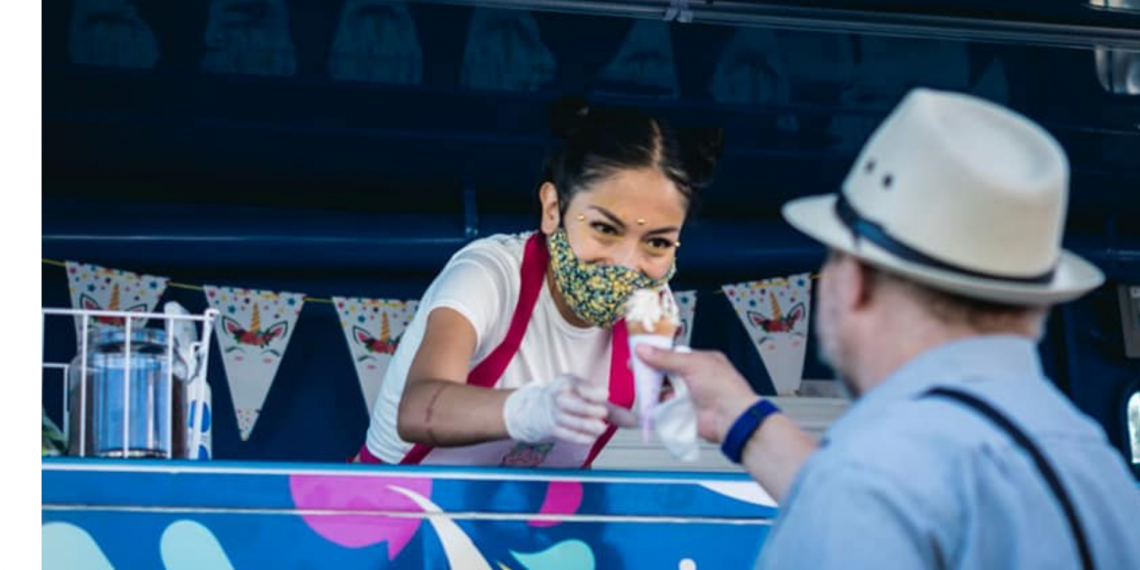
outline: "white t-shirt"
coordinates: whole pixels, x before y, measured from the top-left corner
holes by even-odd
[[[425,293],[414,318],[408,326],[387,370],[374,406],[366,441],[370,453],[387,463],[398,463],[414,445],[400,439],[397,433],[397,413],[409,370],[423,337],[428,316],[436,308],[445,307],[457,311],[471,323],[477,335],[476,349],[467,369],[472,370],[505,339],[520,293],[520,272],[525,243],[534,232],[515,235],[496,235],[474,241],[455,254]],[[545,279],[522,343],[495,388],[515,388],[535,382],[547,383],[564,373],[608,383],[611,354],[611,336],[608,330],[595,327],[579,328],[568,323],[557,309]]]

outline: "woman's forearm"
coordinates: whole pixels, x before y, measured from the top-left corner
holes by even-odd
[[[512,391],[477,387],[446,380],[421,379],[414,381],[410,379],[398,409],[397,428],[399,437],[405,441],[439,447],[468,445],[509,438],[503,418],[504,402]]]

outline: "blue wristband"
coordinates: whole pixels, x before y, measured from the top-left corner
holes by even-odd
[[[741,463],[744,447],[753,434],[770,415],[780,412],[779,408],[766,399],[761,399],[737,418],[723,439],[721,446],[722,453],[734,463]]]

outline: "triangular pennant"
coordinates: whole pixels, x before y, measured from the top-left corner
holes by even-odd
[[[127,0],[75,0],[72,4],[72,14],[69,37],[69,56],[72,63],[87,65],[126,68],[152,68],[159,58],[158,44],[151,28],[138,14],[134,5]]]
[[[296,51],[290,35],[288,8],[284,0],[260,0],[253,2],[246,0],[212,0],[209,9],[209,18],[204,37],[205,53],[201,61],[201,67],[204,71],[223,74],[241,74],[271,76],[293,76],[297,70]]]
[[[678,306],[681,325],[676,334],[675,344],[679,346],[690,346],[693,321],[697,296],[697,291],[682,291],[673,293]]]
[[[357,373],[367,410],[371,410],[379,392],[385,372],[406,327],[414,317],[419,301],[407,301],[333,297],[333,303],[336,308]]]
[[[242,441],[249,439],[294,329],[304,302],[304,296],[299,293],[275,292],[205,285],[204,289],[209,305],[220,312],[215,328],[218,345],[221,351]]]
[[[597,91],[601,93],[614,93],[628,95],[645,95],[663,98],[675,98],[680,94],[675,71],[672,44],[668,23],[662,21],[640,20],[634,23],[617,54],[602,72]]]
[[[710,92],[718,103],[751,105],[787,103],[789,99],[790,87],[774,32],[770,30],[742,28],[737,31],[723,53],[716,67]]]
[[[809,318],[811,281],[810,274],[805,273],[785,278],[726,285],[722,287],[753,341],[779,395],[795,395],[801,381],[806,349]]]
[[[463,87],[477,89],[489,89],[522,92],[533,92],[554,79],[557,71],[557,61],[542,40],[537,22],[529,12],[516,10],[501,10],[478,8],[474,12],[470,23],[463,61],[460,82]]]
[[[70,297],[74,309],[121,311],[136,313],[152,313],[168,282],[168,278],[149,275],[142,275],[126,271],[111,269],[92,264],[84,264],[67,260],[65,264],[68,277]],[[89,328],[95,324],[121,326],[125,324],[125,318],[101,316],[90,318]],[[132,319],[132,327],[142,327],[146,325],[146,319]],[[82,319],[77,317],[75,321],[78,339],[82,326]]]
[[[423,58],[415,24],[405,3],[388,0],[349,0],[345,6],[329,60],[329,73],[335,79],[392,84],[415,85],[421,83]]]

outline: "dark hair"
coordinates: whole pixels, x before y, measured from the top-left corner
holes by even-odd
[[[562,141],[548,152],[543,169],[542,182],[552,182],[557,189],[560,209],[564,212],[572,197],[598,181],[624,169],[656,168],[667,176],[686,199],[688,209],[692,209],[697,193],[711,182],[723,143],[723,131],[718,128],[674,129],[664,121],[632,109],[591,107],[582,97],[565,97],[553,103],[548,110],[548,123],[552,133]]]

